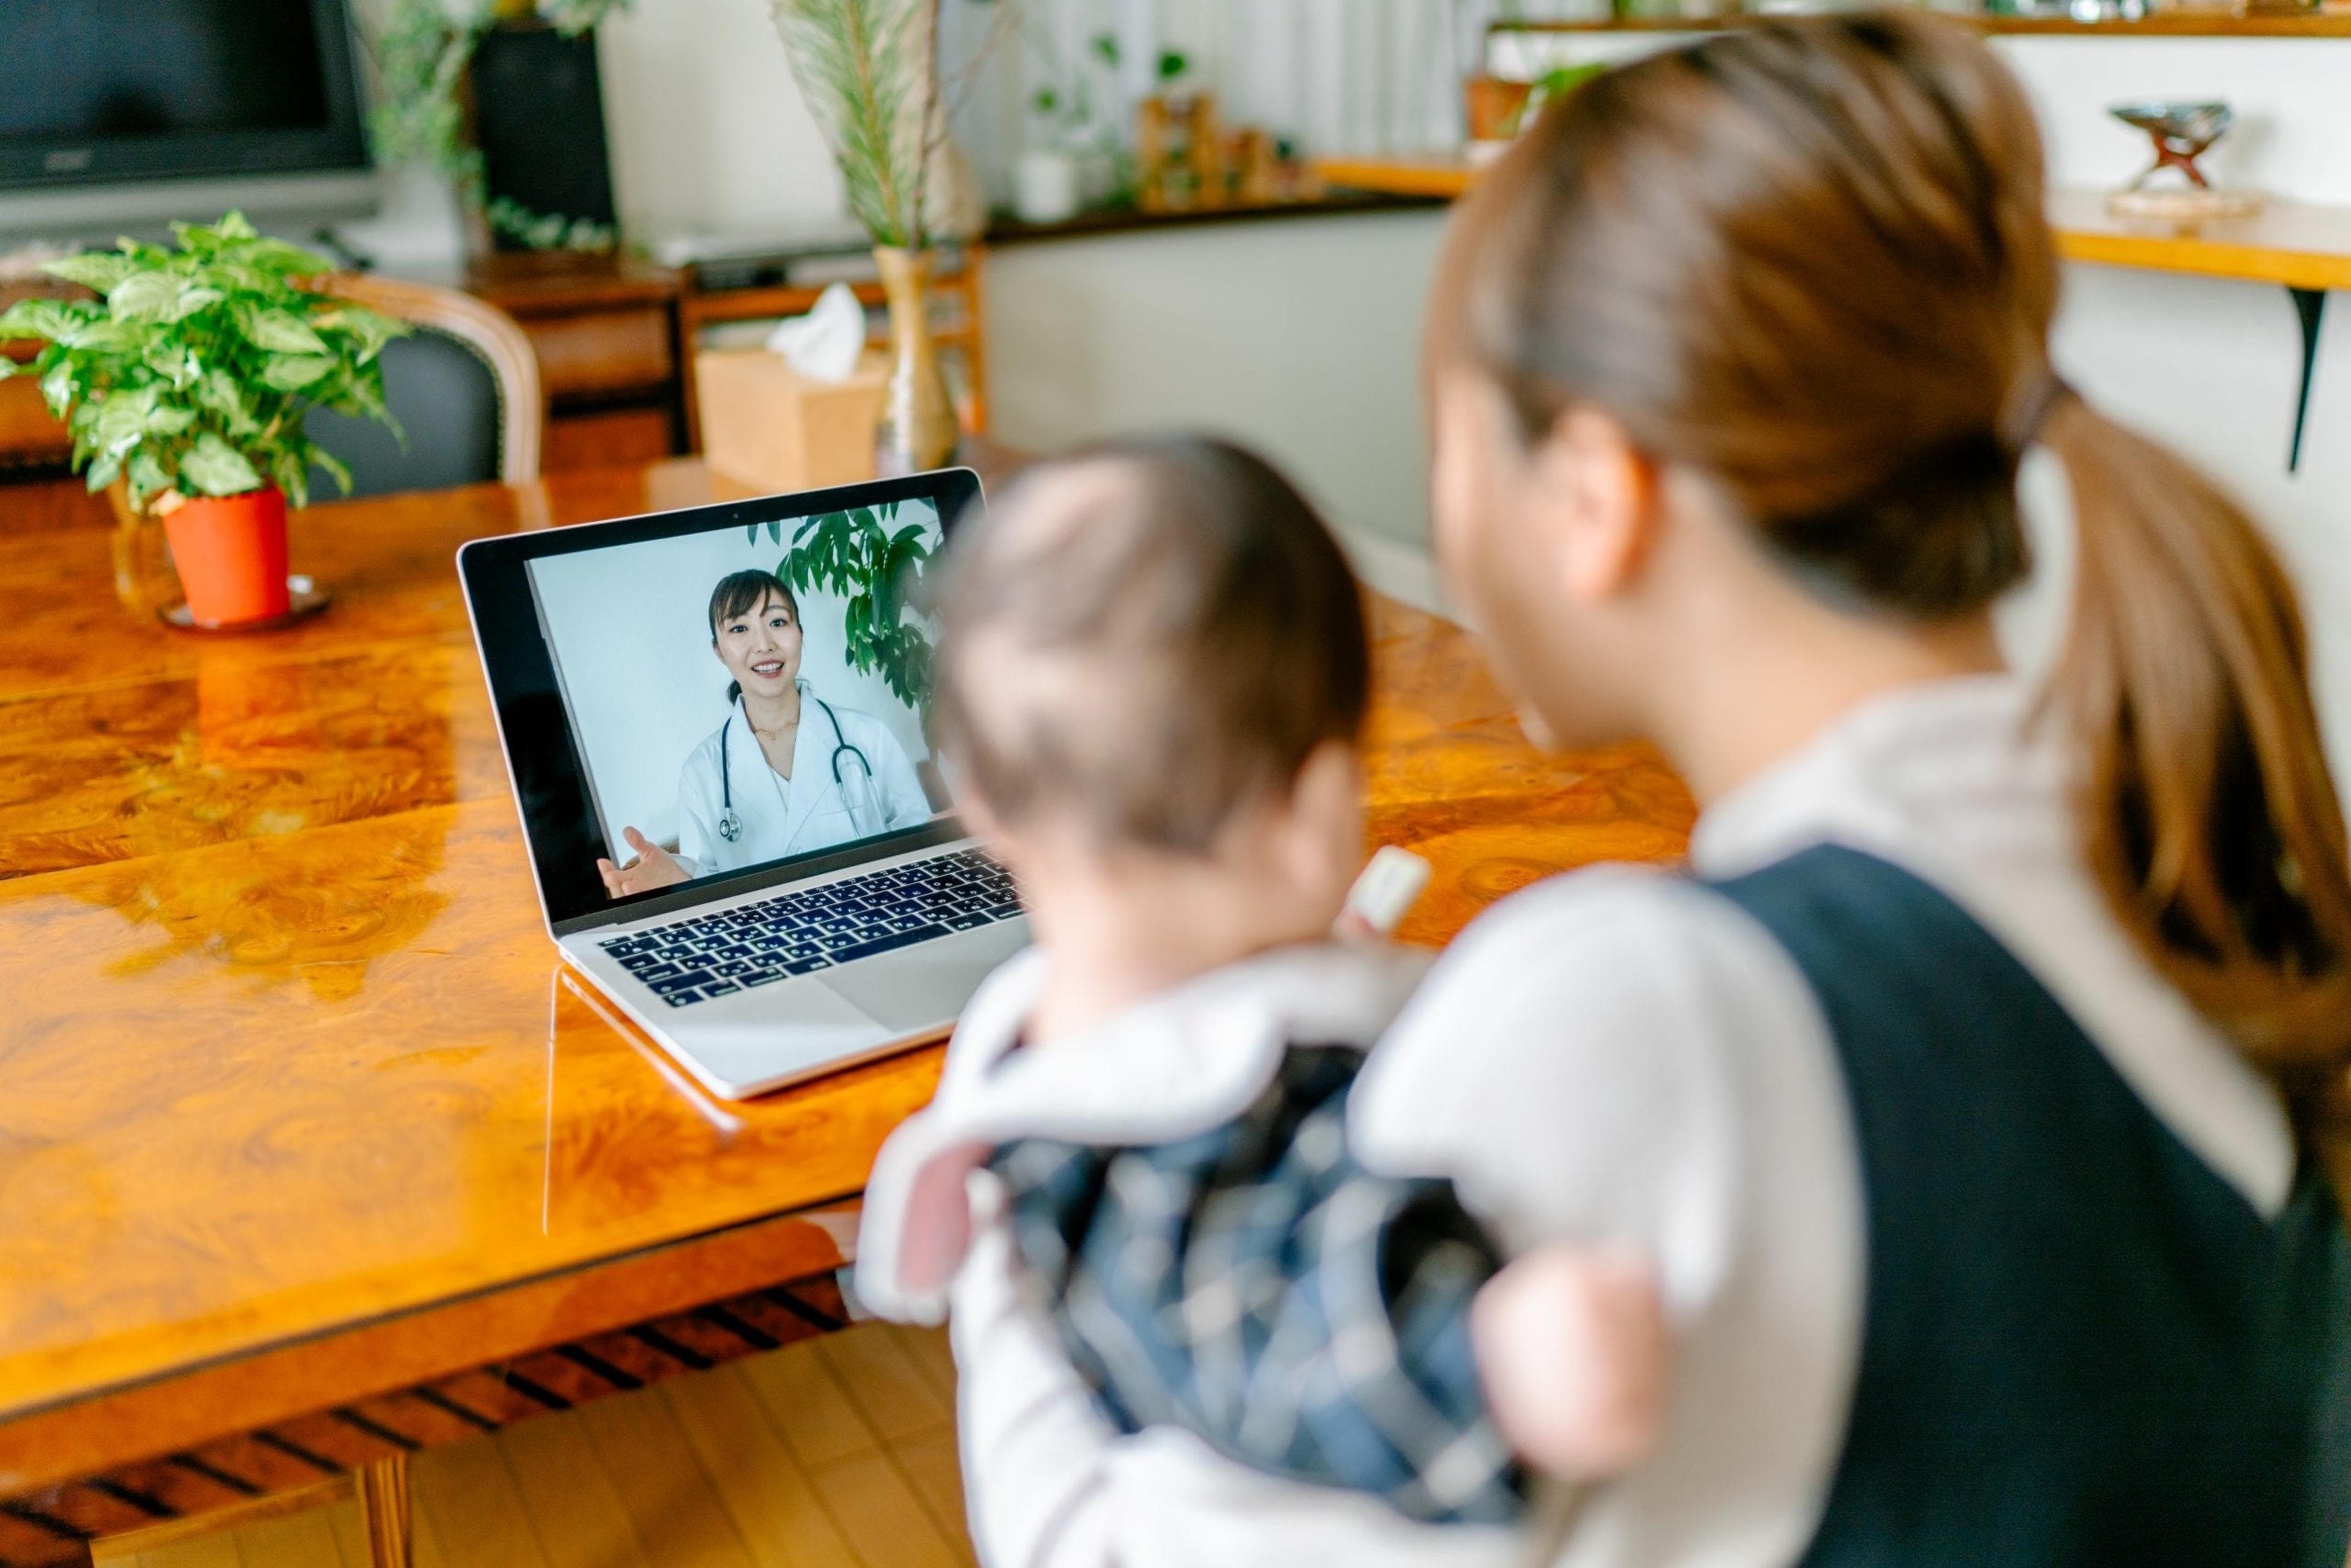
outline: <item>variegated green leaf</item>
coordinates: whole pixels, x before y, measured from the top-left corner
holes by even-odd
[[[129,274],[134,264],[131,257],[120,253],[91,252],[42,263],[41,271],[85,287],[100,295],[106,295]]]
[[[131,454],[124,470],[133,507],[142,506],[149,497],[172,486],[171,476],[153,453],[142,447]]]
[[[311,355],[327,353],[327,346],[305,322],[286,308],[245,308],[238,310],[238,328],[243,336],[256,346],[277,353]]]
[[[164,319],[188,287],[187,280],[170,272],[131,272],[108,292],[109,312],[116,322],[126,323]]]
[[[266,385],[282,392],[295,392],[312,385],[337,368],[338,362],[332,356],[322,354],[298,354],[272,359],[263,371],[263,380]]]
[[[183,484],[204,495],[220,496],[237,494],[256,488],[263,483],[260,475],[244,455],[230,446],[217,435],[206,432],[181,460],[180,472]]]
[[[207,286],[194,285],[184,289],[163,315],[163,319],[172,322],[182,321],[204,309],[219,303],[227,297],[222,289]]]
[[[0,315],[0,340],[36,338],[59,341],[100,315],[93,306],[51,298],[37,298],[19,300]]]
[[[352,476],[348,466],[331,453],[313,444],[308,447],[308,461],[326,471],[336,482],[340,492],[348,497],[352,487]]]

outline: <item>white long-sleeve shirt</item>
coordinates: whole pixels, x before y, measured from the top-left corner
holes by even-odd
[[[1864,1199],[1844,1084],[1815,1000],[1790,956],[1740,912],[1699,886],[1664,874],[1605,868],[1551,880],[1504,902],[1465,932],[1374,1054],[1352,1103],[1359,1154],[1395,1172],[1441,1171],[1514,1250],[1552,1237],[1617,1237],[1656,1257],[1682,1320],[1672,1409],[1660,1454],[1589,1499],[1560,1562],[1578,1567],[1776,1568],[1800,1556],[1817,1524],[1842,1448],[1863,1322]],[[2002,942],[2058,999],[2154,1113],[2265,1216],[2282,1210],[2294,1179],[2294,1139],[2276,1093],[2145,960],[2113,919],[2074,846],[2061,753],[2028,734],[2029,690],[2014,677],[1987,675],[1920,685],[1858,707],[1810,745],[1704,813],[1691,848],[1701,876],[1731,878],[1824,841],[1877,854],[1940,889]]]

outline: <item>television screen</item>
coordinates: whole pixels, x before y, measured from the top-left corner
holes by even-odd
[[[342,0],[0,0],[0,186],[60,185],[110,180],[208,176],[365,167]]]

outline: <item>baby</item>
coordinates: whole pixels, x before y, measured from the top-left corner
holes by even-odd
[[[1550,1247],[1509,1264],[1446,1182],[1384,1176],[1350,1154],[1344,1110],[1361,1061],[1420,977],[1422,957],[1335,926],[1363,851],[1361,736],[1370,664],[1359,593],[1342,553],[1303,499],[1264,462],[1220,443],[1169,440],[1122,444],[1030,472],[991,515],[956,533],[943,566],[935,715],[968,821],[1018,882],[1038,943],[986,984],[954,1036],[936,1100],[890,1138],[867,1192],[859,1293],[884,1314],[931,1321],[952,1301],[974,1532],[988,1563],[1143,1559],[1106,1494],[1122,1440],[1180,1429],[1200,1459],[1380,1499],[1392,1523],[1509,1524],[1521,1512],[1527,1471],[1589,1482],[1634,1464],[1650,1445],[1662,1409],[1666,1328],[1646,1268],[1602,1249]],[[1214,1511],[1249,1490],[1209,1487],[1177,1528],[1215,1531]],[[1280,1534],[1251,1529],[1229,1539],[1272,1561]],[[1063,1550],[1094,1531],[1101,1552]]]

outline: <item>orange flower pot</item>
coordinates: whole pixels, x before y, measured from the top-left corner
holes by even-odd
[[[204,626],[219,627],[286,616],[289,610],[285,495],[273,486],[233,496],[190,498],[163,518],[165,532],[193,620]]]
[[[1507,141],[1518,134],[1532,89],[1532,84],[1479,75],[1464,79],[1465,120],[1469,139],[1478,141]]]

